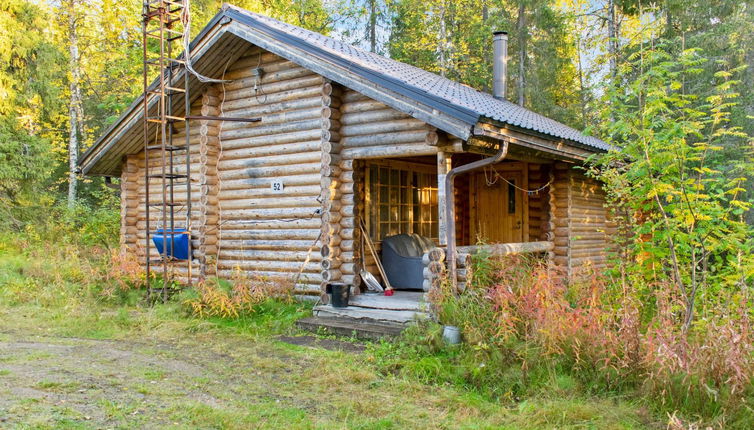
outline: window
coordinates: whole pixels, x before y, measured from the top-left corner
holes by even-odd
[[[509,180],[511,181],[506,181],[508,185],[508,214],[516,214],[516,191],[515,180]]]
[[[438,240],[438,219],[437,178],[434,166],[401,162],[385,162],[373,162],[367,165],[367,197],[366,202],[367,224],[372,240],[379,241],[388,236],[404,233],[415,233]]]

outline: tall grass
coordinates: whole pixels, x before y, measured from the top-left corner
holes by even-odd
[[[754,335],[751,322],[751,304],[744,299],[705,311],[706,318],[697,320],[687,334],[683,329],[683,302],[669,285],[614,286],[597,274],[587,274],[569,283],[561,270],[541,261],[519,257],[496,259],[483,255],[476,258],[474,280],[463,294],[456,296],[446,284],[430,297],[441,323],[456,325],[462,329],[464,345],[457,347],[445,346],[440,339],[440,326],[425,325],[408,334],[408,342],[397,348],[383,346],[377,353],[385,362],[384,371],[412,373],[428,381],[460,384],[490,396],[512,399],[543,392],[578,393],[598,393],[633,397],[662,413],[672,414],[674,422],[705,422],[733,428],[753,428],[754,424],[752,377],[754,373]],[[653,291],[651,300],[640,299],[634,288]]]

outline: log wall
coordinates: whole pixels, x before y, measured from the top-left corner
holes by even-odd
[[[610,242],[609,238],[615,233],[615,226],[610,222],[604,192],[599,183],[574,169],[572,165],[564,163],[555,163],[550,173],[551,185],[547,203],[550,221],[545,224],[547,239],[555,242],[552,257],[556,264],[566,268],[569,277],[576,276],[586,268],[601,269],[607,265],[607,253]]]
[[[321,227],[320,172],[322,161],[321,147],[323,130],[322,121],[324,79],[310,71],[271,53],[252,48],[227,70],[226,78],[234,81],[218,86],[219,108],[222,116],[250,118],[261,117],[261,122],[223,122],[219,128],[220,150],[217,164],[219,219],[217,261],[217,274],[227,279],[236,270],[250,272],[283,282],[298,278],[298,293],[318,294],[321,281],[318,241]],[[282,181],[283,192],[271,189],[272,181]],[[261,78],[255,77],[251,70],[258,67],[262,70]]]
[[[192,213],[186,213],[186,185],[175,186],[175,202],[184,204],[175,210],[176,227],[191,228],[195,253],[190,272],[197,279],[208,276],[231,277],[236,269],[287,282],[297,278],[298,293],[317,295],[328,281],[352,284],[358,294],[362,258],[361,218],[365,208],[364,178],[366,159],[436,155],[442,135],[425,123],[349,89],[343,88],[304,68],[253,46],[225,71],[226,84],[212,84],[192,106],[192,114],[235,117],[261,117],[261,122],[193,121],[190,133]],[[598,185],[564,163],[545,165],[528,163],[525,172],[530,190],[551,182],[550,188],[528,196],[528,241],[546,240],[554,243],[550,258],[573,273],[583,266],[603,267],[606,237],[612,230],[604,208],[604,195]],[[155,259],[157,250],[146,244],[145,173],[161,173],[161,160],[154,154],[147,166],[143,152],[125,158],[121,186],[121,246],[135,251],[144,262],[147,248]],[[471,243],[466,207],[461,205],[457,222],[459,244]],[[457,202],[468,202],[468,183],[466,177],[457,184]],[[162,188],[159,179],[151,179],[150,202],[159,202]],[[151,229],[160,228],[160,207],[151,209]],[[174,173],[185,173],[184,157],[177,152]],[[173,142],[185,142],[184,130],[178,124]],[[373,257],[365,255],[365,268],[376,275]],[[185,262],[176,269],[185,277],[189,268]],[[272,190],[273,181],[283,183],[283,190]],[[253,69],[262,69],[261,78]]]

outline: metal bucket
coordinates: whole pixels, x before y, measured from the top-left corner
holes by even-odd
[[[326,293],[330,295],[330,303],[332,307],[341,308],[347,307],[349,303],[350,293],[351,286],[346,284],[334,283],[326,285]]]
[[[443,331],[443,338],[446,343],[450,345],[456,345],[461,343],[461,336],[460,329],[455,326],[444,326]]]

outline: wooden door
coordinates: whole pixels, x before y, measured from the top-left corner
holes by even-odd
[[[472,240],[476,241],[480,239],[488,243],[516,243],[524,241],[524,224],[523,215],[524,197],[523,192],[518,188],[522,188],[522,175],[518,172],[498,172],[502,177],[493,182],[488,174],[480,173],[473,175],[474,191],[471,195],[472,217]]]

